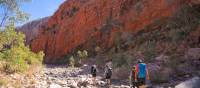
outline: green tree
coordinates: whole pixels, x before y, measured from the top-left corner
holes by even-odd
[[[35,65],[40,65],[42,64],[43,56],[44,56],[43,52],[39,52],[38,54],[33,53],[29,48],[30,47],[25,46],[24,42],[24,38],[25,38],[24,34],[15,31],[14,22],[13,22],[8,26],[6,26],[4,30],[0,32],[1,39],[0,40],[0,47],[1,45],[0,52],[0,62],[4,62],[5,64],[3,66],[3,70],[10,73],[15,72],[21,72],[25,71],[30,67],[28,66]]]
[[[16,22],[23,22],[28,19],[28,14],[27,14],[20,10],[20,7],[21,3],[27,2],[32,0],[0,0],[0,10],[1,8],[0,17],[0,28],[4,27],[9,21],[10,20],[12,19],[13,20]]]
[[[20,32],[16,32],[15,29],[15,23],[21,22],[25,21],[28,17],[27,16],[24,12],[20,10],[20,4],[27,1],[31,1],[29,0],[0,0],[0,8],[2,11],[0,17],[0,30],[1,28],[0,35],[0,66],[0,70],[2,70],[8,73],[18,72],[22,72],[28,70],[30,66],[34,65],[35,66],[41,65],[43,59],[44,53],[42,52],[37,53],[37,54],[32,52],[29,47],[24,44],[25,35]]]

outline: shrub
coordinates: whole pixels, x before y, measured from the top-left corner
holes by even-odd
[[[131,65],[133,65],[135,61],[135,57],[134,59],[132,56],[127,53],[119,53],[117,54],[113,54],[112,59],[113,73],[113,78],[120,79],[127,79],[129,75],[130,71],[131,67],[130,69]]]
[[[95,64],[99,67],[97,68],[102,68],[103,69],[104,68],[106,63],[105,62],[107,58],[107,56],[100,54],[96,56],[95,59]]]
[[[68,12],[68,16],[71,17],[73,17],[77,11],[79,11],[80,8],[75,6],[73,6],[71,10]]]
[[[41,65],[42,63],[42,59],[44,55],[43,52],[38,52],[40,53],[36,54],[30,51],[29,48],[25,47],[26,46],[20,47],[17,46],[13,47],[10,49],[3,52],[4,56],[3,58],[6,63],[4,66],[4,70],[7,72],[22,72],[28,69],[30,65],[36,65],[34,64]]]
[[[30,51],[29,47],[25,46],[24,42],[24,38],[25,38],[24,34],[23,34],[19,32],[15,32],[14,24],[11,24],[5,28],[5,30],[0,32],[1,39],[0,40],[0,46],[4,46],[0,49],[0,61],[5,63],[2,65],[3,71],[10,73],[17,72],[23,72],[29,69],[29,66],[34,65],[41,65],[42,63],[43,58],[44,54],[43,52],[38,52],[40,53],[36,54]]]
[[[143,54],[145,60],[145,62],[152,62],[154,58],[155,58],[157,54],[155,46],[156,46],[155,42],[153,41],[145,41],[147,42],[143,43],[140,45],[136,47],[135,48],[135,49]],[[143,58],[143,57],[139,57],[142,58]]]
[[[69,65],[72,67],[74,67],[76,62],[75,61],[74,57],[72,55],[69,59]]]
[[[88,56],[88,52],[85,50],[82,51],[78,50],[77,54],[79,58],[79,63],[81,63],[83,59],[87,58]]]
[[[114,54],[112,57],[112,63],[114,68],[116,68],[124,66],[130,66],[130,61],[129,63],[130,58],[129,55],[122,53],[117,53],[119,54]]]

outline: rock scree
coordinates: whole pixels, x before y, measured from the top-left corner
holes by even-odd
[[[96,82],[93,81],[92,77],[89,72],[90,72],[90,67],[86,65],[80,68],[74,68],[63,66],[55,66],[51,65],[53,66],[47,66],[39,73],[35,75],[36,79],[38,80],[35,87],[38,88],[109,88],[129,88],[129,86],[124,84],[119,84],[122,82],[118,81],[113,81],[115,82],[111,85],[107,85],[104,80],[103,77],[99,76],[96,77]]]

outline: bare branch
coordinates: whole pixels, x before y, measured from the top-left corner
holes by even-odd
[[[4,24],[8,18],[8,11],[6,11],[3,16],[0,24],[0,27],[3,27]]]

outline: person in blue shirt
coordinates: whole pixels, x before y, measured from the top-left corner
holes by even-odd
[[[140,59],[139,58],[137,65],[136,63],[135,74],[135,81],[136,81],[138,86],[146,85],[146,81],[149,80],[149,74],[147,64],[146,64]]]

